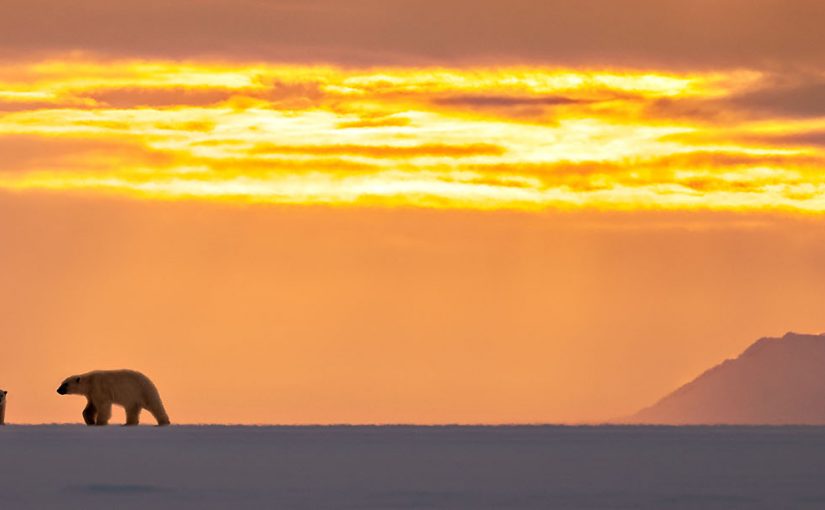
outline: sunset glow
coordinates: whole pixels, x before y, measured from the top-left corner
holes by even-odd
[[[166,200],[200,199],[257,203],[409,206],[479,209],[544,209],[548,208],[766,210],[825,212],[825,176],[819,170],[825,160],[823,147],[794,140],[825,130],[825,120],[788,119],[734,106],[736,98],[765,86],[773,77],[754,71],[679,73],[629,69],[603,70],[513,67],[399,68],[349,68],[322,66],[180,63],[165,61],[107,61],[74,58],[0,67],[0,144],[6,153],[0,168],[0,189],[19,191],[55,190],[96,192]],[[725,116],[707,116],[708,112],[727,104]]]
[[[84,423],[82,402],[54,393],[66,376],[102,369],[133,369],[145,373],[160,388],[173,424],[429,424],[598,423],[631,415],[765,336],[825,332],[825,2],[814,0],[127,0],[3,0],[0,16],[0,373],[0,389],[9,391],[6,423]]]

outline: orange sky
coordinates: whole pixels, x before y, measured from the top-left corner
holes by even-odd
[[[176,422],[290,423],[391,422],[534,422],[602,420],[631,413],[761,336],[822,329],[825,234],[825,57],[808,44],[820,32],[806,20],[823,10],[818,2],[691,2],[632,0],[641,9],[617,11],[608,1],[526,3],[477,2],[462,26],[455,21],[469,2],[327,2],[188,2],[79,0],[69,11],[57,0],[15,1],[0,23],[0,187],[0,339],[0,387],[10,391],[7,419],[13,422],[78,421],[82,402],[53,394],[57,383],[68,374],[97,368],[132,367],[155,378]],[[564,30],[538,30],[540,21],[566,20]]]

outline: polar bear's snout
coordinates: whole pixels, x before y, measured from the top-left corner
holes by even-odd
[[[57,393],[61,395],[66,395],[68,391],[67,388],[67,382],[66,384],[65,382],[61,384],[57,390]]]

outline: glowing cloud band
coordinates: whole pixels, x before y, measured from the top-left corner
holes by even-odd
[[[484,209],[541,209],[552,208],[780,210],[825,213],[825,146],[817,136],[825,131],[825,117],[794,118],[753,109],[739,99],[769,83],[769,77],[750,71],[680,74],[633,70],[591,70],[524,68],[419,68],[353,69],[296,66],[78,60],[66,59],[0,68],[0,189],[24,192],[43,190],[99,192],[162,200],[204,199],[261,203],[406,206]]]

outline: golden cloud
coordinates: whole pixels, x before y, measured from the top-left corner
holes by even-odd
[[[34,192],[38,190],[89,191],[163,200],[205,199],[263,203],[406,206],[485,209],[544,209],[548,208],[645,209],[784,210],[825,213],[825,147],[819,142],[825,119],[766,117],[762,93],[758,115],[740,99],[771,83],[771,77],[755,71],[680,73],[630,69],[614,70],[528,68],[351,68],[258,64],[177,63],[165,61],[98,61],[78,58],[0,67],[0,145],[10,153],[0,164],[0,189]],[[26,140],[25,153],[14,149],[16,140]],[[724,115],[701,115],[710,108],[723,111]]]

